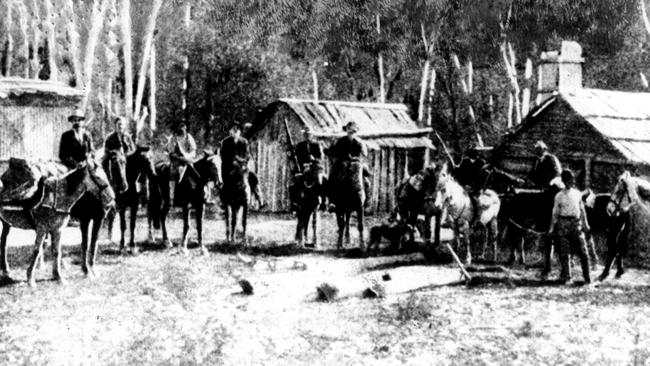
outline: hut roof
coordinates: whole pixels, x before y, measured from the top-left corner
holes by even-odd
[[[38,98],[78,102],[83,98],[84,94],[83,90],[70,87],[62,83],[49,81],[31,79],[15,78],[0,78],[0,100],[13,99]]]
[[[434,147],[427,135],[433,130],[429,128],[421,128],[410,118],[406,104],[367,103],[314,100],[288,99],[280,99],[267,107],[262,113],[263,119],[280,105],[285,105],[294,112],[304,126],[312,131],[314,137],[327,138],[333,138],[344,135],[343,126],[349,121],[355,121],[359,127],[358,136],[362,137],[369,147],[387,146],[401,148],[425,147],[433,149]],[[264,125],[264,120],[254,126],[254,131],[260,131]]]
[[[536,123],[538,115],[561,99],[565,101],[572,109],[628,160],[638,163],[650,164],[650,93],[629,92],[594,89],[581,89],[572,93],[559,93],[530,112],[523,124],[516,127],[512,132],[511,139],[529,123]]]

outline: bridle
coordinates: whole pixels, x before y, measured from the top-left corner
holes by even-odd
[[[627,211],[628,208],[629,210],[629,205],[625,210],[622,206],[622,203],[625,198],[630,202],[630,206],[631,206],[633,202],[629,190],[629,186],[626,180],[624,179],[620,179],[620,184],[622,184],[622,188],[625,192],[625,195],[619,195],[618,199],[614,200],[611,196],[609,202],[610,203],[615,206],[615,213]]]

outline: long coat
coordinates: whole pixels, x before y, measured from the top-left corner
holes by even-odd
[[[320,162],[322,161],[323,155],[323,150],[321,146],[318,142],[312,141],[300,141],[296,146],[296,157],[301,167],[311,162],[312,158]]]
[[[59,158],[63,164],[72,168],[78,163],[85,161],[90,153],[94,151],[91,135],[88,131],[83,130],[79,139],[77,137],[74,130],[69,130],[64,132],[60,139]]]
[[[104,143],[104,148],[106,155],[110,152],[118,152],[124,155],[128,155],[132,153],[135,149],[134,144],[131,138],[128,134],[121,134],[117,132],[112,132],[106,139]]]

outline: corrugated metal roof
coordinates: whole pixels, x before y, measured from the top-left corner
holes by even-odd
[[[15,78],[0,78],[0,99],[6,99],[13,96],[32,95],[46,95],[59,97],[80,99],[84,96],[84,91],[80,89],[70,87],[62,83],[49,81],[31,79]]]
[[[610,141],[614,147],[630,160],[634,162],[650,164],[650,93],[625,92],[595,89],[582,89],[570,94],[562,93],[561,97],[570,104],[570,106],[600,133]]]
[[[384,134],[393,136],[397,136],[401,134],[410,135],[417,133],[427,134],[430,130],[419,128],[409,115],[407,107],[402,104],[360,103],[333,101],[287,99],[280,99],[280,101],[287,104],[315,134],[335,134],[342,133],[342,128],[347,121],[352,120],[359,125],[359,136]]]

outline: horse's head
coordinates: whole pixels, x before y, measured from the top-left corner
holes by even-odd
[[[3,187],[0,192],[0,201],[24,200],[32,196],[36,191],[38,187],[38,183],[42,175],[36,166],[22,159],[11,158],[9,164],[9,168],[0,178]]]
[[[632,190],[634,187],[629,186],[633,183],[631,173],[626,170],[618,179],[616,184],[610,196],[610,200],[607,206],[607,213],[611,216],[621,212],[627,211],[634,202],[632,195]]]
[[[128,170],[131,172],[136,172],[131,179],[136,179],[142,175],[144,175],[148,178],[151,179],[156,177],[156,171],[155,166],[152,155],[148,149],[143,149],[139,148],[135,152],[128,156],[127,159]],[[129,176],[133,174],[134,173],[129,173]],[[129,182],[127,183],[131,184],[134,182]]]
[[[105,209],[108,209],[115,205],[115,194],[105,173],[102,169],[97,166],[92,167],[90,165],[85,168],[77,169],[83,171],[82,189],[98,198],[102,203]],[[75,172],[71,173],[75,175]]]
[[[205,153],[202,159],[196,162],[195,165],[197,171],[205,181],[210,182],[214,182],[215,184],[219,184],[221,179],[220,176],[220,161],[218,156],[211,154]]]
[[[126,171],[126,161],[122,155],[111,151],[107,157],[108,161],[105,167],[106,169],[106,174],[110,183],[115,191],[119,193],[125,192],[128,188],[127,176]]]

